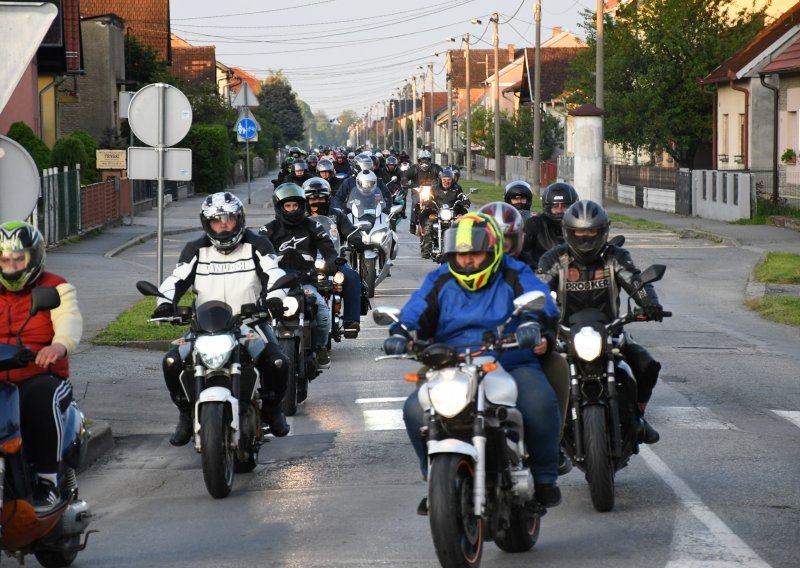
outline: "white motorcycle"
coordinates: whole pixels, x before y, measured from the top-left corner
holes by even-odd
[[[402,209],[400,205],[393,206],[388,215],[383,211],[384,199],[380,191],[376,190],[366,195],[360,191],[352,191],[346,205],[346,213],[349,220],[360,230],[365,249],[361,254],[350,250],[348,260],[353,269],[357,271],[365,284],[369,297],[374,297],[375,289],[390,273],[390,268],[397,255],[397,236],[390,226],[391,220],[401,214]]]

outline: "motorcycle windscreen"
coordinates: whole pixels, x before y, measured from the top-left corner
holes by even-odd
[[[383,203],[383,196],[378,189],[367,195],[357,192],[352,192],[346,206],[347,210],[352,215],[354,224],[358,221],[367,222],[372,226],[377,216],[381,214]]]
[[[231,307],[224,302],[214,300],[204,303],[197,307],[195,323],[197,327],[196,331],[203,331],[211,333],[217,333],[222,331],[226,331],[232,328],[234,324],[234,320]]]

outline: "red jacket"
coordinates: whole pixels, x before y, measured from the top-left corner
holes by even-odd
[[[31,287],[19,292],[11,292],[0,286],[0,336],[0,342],[16,345],[16,335],[30,313],[31,299]],[[24,345],[36,353],[42,348],[51,344],[55,334],[51,318],[50,311],[43,311],[33,316],[24,329],[21,339]],[[15,382],[20,382],[37,375],[51,373],[65,378],[69,376],[68,358],[58,360],[47,369],[42,368],[31,362],[26,368],[0,372],[0,380]],[[37,281],[35,285],[55,287],[66,282],[62,277],[45,271]]]

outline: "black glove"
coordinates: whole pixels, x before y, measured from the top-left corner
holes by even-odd
[[[535,347],[541,343],[541,332],[540,325],[536,322],[525,322],[518,327],[515,334],[518,344],[520,348],[531,349]]]
[[[174,305],[170,302],[166,302],[158,305],[151,316],[152,319],[170,317],[174,317]]]
[[[404,353],[407,351],[408,343],[408,339],[402,335],[393,335],[384,340],[384,352],[388,355],[399,355]]]
[[[660,304],[656,303],[651,303],[643,306],[643,310],[649,322],[650,321],[654,321],[661,322],[663,319],[663,308]]]
[[[351,242],[351,245],[354,250],[358,253],[360,253],[364,251],[366,247],[365,246],[361,238],[360,237],[358,238],[353,238]]]

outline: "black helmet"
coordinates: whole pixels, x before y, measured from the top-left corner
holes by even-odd
[[[305,160],[301,159],[295,159],[292,165],[293,172],[303,172],[308,170],[308,166]]]
[[[601,205],[589,200],[581,200],[573,204],[564,215],[562,221],[566,244],[575,260],[582,264],[587,265],[602,251],[607,242],[609,230],[609,217]],[[597,234],[589,236],[578,236],[575,231],[594,230]]]
[[[386,170],[390,173],[395,173],[399,168],[399,160],[394,155],[389,155],[386,159]]]
[[[297,225],[306,217],[306,202],[305,193],[302,187],[294,183],[285,183],[280,185],[275,189],[273,197],[273,202],[276,218],[284,222],[289,225]],[[284,208],[285,203],[292,201],[299,203],[300,207],[296,210],[288,213]]]
[[[328,181],[320,177],[313,177],[303,182],[303,189],[305,193],[308,210],[311,214],[327,215],[331,196],[331,188]],[[323,203],[318,203],[312,206],[309,201],[310,199],[323,197],[327,200]],[[316,209],[316,213],[312,211],[312,207]]]
[[[319,158],[315,153],[314,155],[313,153],[308,156],[306,160],[310,170],[312,171],[315,170],[319,160]]]
[[[579,200],[576,191],[572,185],[561,182],[556,182],[549,185],[544,191],[542,195],[542,204],[543,214],[548,218],[554,221],[560,222],[563,217],[563,213],[553,213],[552,209],[553,205],[560,204],[564,204],[566,209]]]
[[[203,229],[214,247],[225,255],[235,249],[243,238],[245,230],[245,223],[244,208],[241,200],[230,192],[220,192],[208,195],[201,205],[200,219]],[[229,231],[218,233],[212,230],[211,223],[214,219],[219,219],[224,217],[234,217],[236,221],[235,227]]]
[[[290,156],[297,158],[299,158],[302,156],[303,152],[299,147],[293,146],[294,147],[290,147],[288,151]]]
[[[530,210],[533,196],[531,187],[528,183],[521,180],[513,181],[506,185],[504,193],[504,202],[511,204],[519,210]],[[511,202],[512,198],[522,196],[526,198],[526,202],[521,204],[514,204]]]

